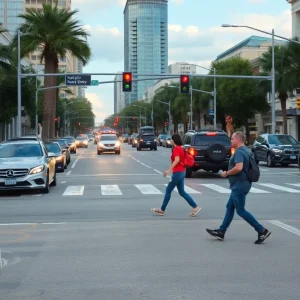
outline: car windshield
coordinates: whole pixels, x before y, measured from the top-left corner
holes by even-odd
[[[62,140],[58,140],[55,142],[58,142],[61,147],[64,148],[68,146],[66,141]]]
[[[39,157],[43,156],[40,145],[36,144],[25,144],[21,143],[19,144],[4,144],[0,145],[0,158],[25,157]]]
[[[64,138],[66,139],[68,143],[73,143],[74,142],[74,138],[70,137],[71,138],[67,137],[69,138]]]
[[[54,143],[52,144],[45,144],[46,147],[49,153],[50,152],[57,153],[61,151],[58,145]]]
[[[154,138],[154,135],[143,135],[142,137],[143,141],[150,141],[154,140],[155,136]]]
[[[270,144],[285,145],[297,145],[298,143],[292,136],[288,135],[269,135],[269,142]]]
[[[107,136],[109,135],[105,136],[107,135],[103,135],[100,137],[100,141],[110,141],[117,140],[117,136]]]
[[[213,143],[219,143],[226,146],[231,144],[228,136],[226,135],[195,135],[194,145],[196,146],[200,146],[209,145]]]
[[[83,141],[87,140],[87,138],[83,137],[77,137],[76,140]]]

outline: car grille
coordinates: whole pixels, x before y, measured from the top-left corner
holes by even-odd
[[[104,144],[104,146],[106,146],[111,147],[116,145],[114,144]]]
[[[298,155],[299,154],[299,150],[286,150],[285,149],[284,154],[288,155],[297,154]]]
[[[14,178],[19,177],[23,177],[27,175],[28,173],[28,169],[0,169],[0,178],[9,178],[13,177]],[[8,175],[9,173],[14,175]]]

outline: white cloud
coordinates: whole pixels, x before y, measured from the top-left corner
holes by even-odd
[[[180,5],[184,3],[184,0],[171,0],[170,3],[174,3],[175,4]]]
[[[86,93],[86,98],[92,103],[93,111],[94,115],[95,113],[95,122],[97,123],[101,122],[105,119],[107,115],[103,112],[103,107],[104,107],[103,103],[100,98],[96,93]]]

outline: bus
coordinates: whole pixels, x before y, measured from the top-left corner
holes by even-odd
[[[154,132],[154,127],[150,126],[143,126],[139,128],[139,135],[147,134],[151,134],[155,135]]]

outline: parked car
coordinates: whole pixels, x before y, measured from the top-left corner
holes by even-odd
[[[66,154],[67,164],[68,166],[71,161],[71,159],[70,148],[66,139],[55,139],[51,140],[48,141],[52,142],[58,142],[61,147],[61,148],[66,150]]]
[[[64,172],[65,169],[67,169],[67,165],[66,150],[61,148],[61,147],[58,142],[45,142],[44,145],[45,145],[48,152],[51,152],[55,154],[56,162],[56,171],[59,171]]]
[[[77,138],[76,136],[76,147],[79,148],[81,147],[88,148],[88,144],[89,142],[87,137],[82,136],[78,136]]]
[[[67,136],[63,138],[66,139],[68,144],[70,148],[70,152],[72,153],[76,153],[77,151],[76,142],[74,137],[70,136]]]
[[[283,166],[287,166],[290,164],[298,164],[298,159],[300,148],[300,143],[291,136],[286,134],[261,134],[254,142],[252,149],[256,163],[259,163],[260,161],[267,162],[267,167],[272,167],[278,164]]]
[[[49,185],[56,186],[56,161],[55,154],[47,151],[46,147],[41,143],[37,141],[27,140],[9,141],[0,144],[0,190],[40,190],[44,193],[49,193]]]

